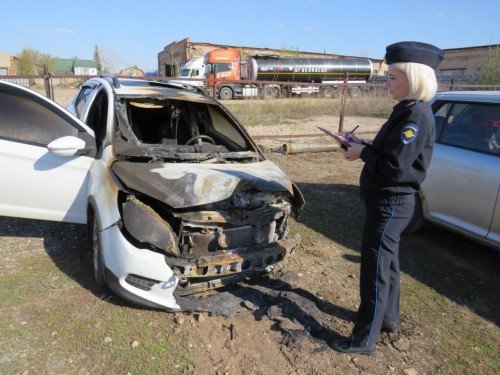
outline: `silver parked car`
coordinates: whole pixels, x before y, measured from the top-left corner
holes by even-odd
[[[107,285],[122,298],[143,305],[172,311],[183,310],[182,296],[207,291],[269,272],[281,264],[299,246],[300,236],[289,232],[288,218],[301,210],[304,200],[299,190],[280,168],[265,157],[245,130],[228,111],[215,100],[185,85],[108,77],[93,78],[84,83],[67,110],[28,89],[0,81],[0,167],[3,177],[0,187],[0,215],[88,224],[92,246],[95,281],[101,285]]]
[[[500,251],[500,92],[483,92],[479,91],[463,92],[439,92],[432,102],[436,123],[436,142],[431,164],[421,190],[423,216],[426,220],[449,229]]]

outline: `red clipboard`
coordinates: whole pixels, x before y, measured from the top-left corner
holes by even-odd
[[[340,145],[341,148],[345,150],[347,150],[347,148],[351,146],[351,141],[343,137],[342,135],[336,134],[332,132],[327,129],[317,126],[318,130],[319,129],[336,140]]]

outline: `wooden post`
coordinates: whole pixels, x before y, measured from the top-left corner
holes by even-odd
[[[46,96],[48,98],[52,100],[54,99],[53,97],[53,93],[51,90],[50,79],[49,81],[50,76],[48,70],[48,66],[49,65],[45,64],[43,66],[43,74],[42,78],[43,78]]]
[[[340,113],[339,124],[338,133],[341,134],[343,133],[343,126],[345,110],[345,105],[347,92],[348,84],[348,73],[346,73],[344,80],[344,81],[341,92],[340,101]]]

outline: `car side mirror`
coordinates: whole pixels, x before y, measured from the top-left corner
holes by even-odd
[[[90,153],[94,147],[86,147],[85,141],[79,138],[72,136],[64,136],[59,138],[58,138],[48,144],[47,147],[50,153],[60,156],[65,156],[84,155]]]

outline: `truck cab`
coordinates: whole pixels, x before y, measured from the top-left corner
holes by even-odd
[[[199,58],[193,59],[181,66],[180,71],[180,77],[190,79],[186,81],[179,80],[179,82],[186,83],[194,86],[201,87],[205,86],[203,80],[204,78],[205,69],[204,60],[204,56]],[[192,79],[200,79],[198,80],[191,80]]]
[[[223,81],[238,81],[244,79],[242,76],[241,61],[241,54],[239,49],[219,49],[207,53],[204,58],[205,68],[205,77],[207,80],[207,87],[209,91],[214,91],[215,95],[221,99],[231,99],[236,96],[241,97],[241,92],[242,88],[241,84],[230,83],[226,83]]]

